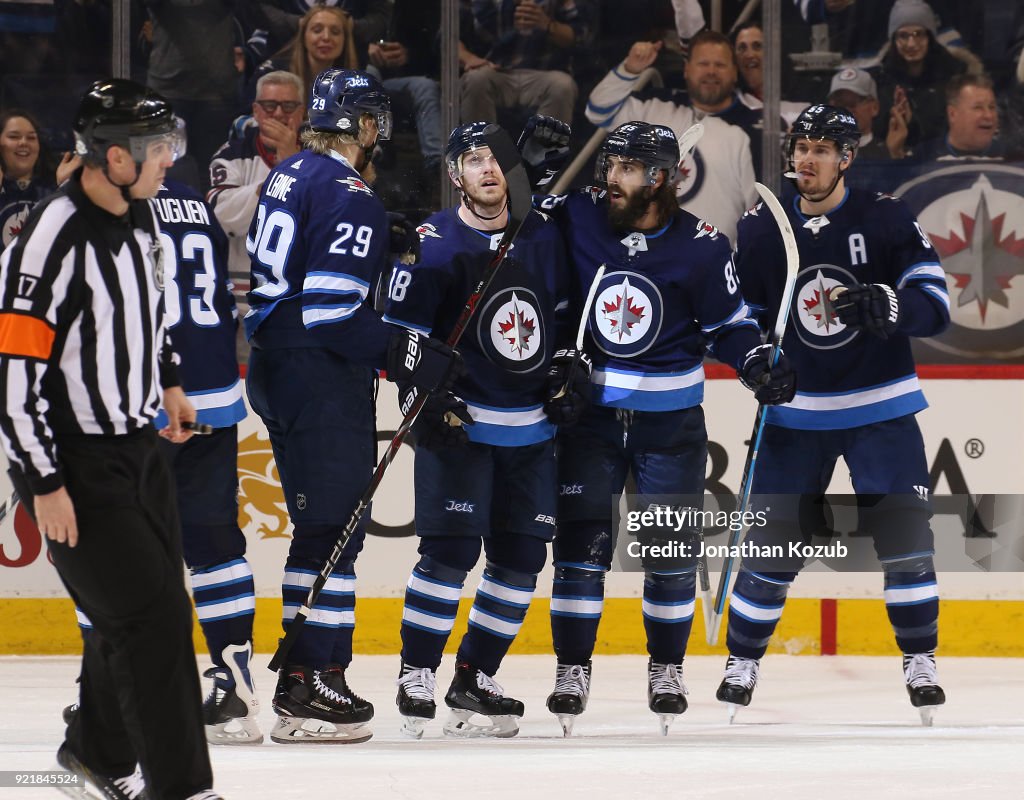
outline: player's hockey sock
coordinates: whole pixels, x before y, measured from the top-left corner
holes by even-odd
[[[196,613],[205,638],[211,658],[217,666],[225,666],[222,655],[225,648],[231,644],[241,645],[251,640],[255,607],[255,595],[252,569],[243,556],[226,562],[193,569],[190,576]]]
[[[459,648],[458,661],[471,664],[490,676],[494,675],[521,626],[536,587],[536,574],[518,572],[488,562],[485,569],[469,615],[469,628]]]
[[[554,648],[559,663],[585,665],[591,658],[603,609],[605,570],[597,565],[556,563],[550,605],[551,625]]]
[[[937,645],[937,627],[939,604],[936,576],[932,556],[915,556],[908,558],[883,563],[884,575],[884,596],[887,612],[895,634],[896,641],[902,652],[914,654],[934,651]]]
[[[727,644],[730,654],[746,658],[760,659],[764,654],[776,626],[782,614],[789,586],[796,577],[796,572],[761,574],[741,568],[729,601]]]
[[[331,656],[331,663],[347,669],[352,659],[352,645],[355,623],[355,615],[356,605],[354,560],[343,559],[335,570],[335,574],[342,574],[351,578],[351,594],[346,597],[345,614],[342,622],[337,629]]]
[[[290,663],[317,669],[321,669],[332,663],[344,663],[335,659],[335,645],[339,635],[339,628],[349,628],[349,642],[354,625],[355,577],[350,563],[340,566],[328,579],[289,654]],[[309,566],[293,564],[290,559],[286,567],[282,586],[283,606],[282,627],[287,628],[301,604],[305,602],[310,588],[317,578],[318,570]]]
[[[94,628],[91,621],[88,617],[76,604],[75,609],[77,623],[83,636]]]
[[[410,574],[406,589],[401,629],[402,646],[401,657],[404,664],[420,668],[429,668],[436,671],[442,659],[443,650],[453,627],[467,571],[447,566],[429,556],[422,556]]]
[[[679,573],[648,572],[645,577],[642,604],[642,610],[649,654],[655,663],[666,664],[677,664],[682,663],[691,629],[695,604],[695,589],[696,577],[695,570]]]

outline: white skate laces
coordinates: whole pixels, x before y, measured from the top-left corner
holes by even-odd
[[[558,664],[556,672],[556,681],[553,694],[571,694],[583,698],[589,696],[589,678],[583,665],[568,665]]]
[[[404,689],[406,695],[410,698],[416,700],[432,701],[435,699],[436,677],[433,671],[428,668],[412,669],[404,674],[397,680],[397,684]]]
[[[340,693],[332,688],[323,681],[319,669],[313,672],[313,681],[315,690],[323,696],[338,704],[347,704],[351,705],[352,701],[350,698]]]
[[[496,681],[481,670],[476,669],[476,679],[478,688],[495,696],[504,697],[504,690]]]
[[[142,796],[146,789],[146,785],[139,765],[137,764],[133,773],[127,776],[113,780],[114,785],[130,800],[134,800]]]
[[[904,654],[904,669],[906,684],[911,688],[917,688],[925,686],[938,686],[937,670],[933,653]]]
[[[730,655],[728,659],[723,679],[725,683],[747,689],[753,689],[757,682],[759,675],[759,662],[755,659],[744,658]]]
[[[682,666],[674,664],[663,664],[651,663],[649,672],[650,688],[651,695],[666,694],[680,694],[687,695],[688,691],[682,680]]]

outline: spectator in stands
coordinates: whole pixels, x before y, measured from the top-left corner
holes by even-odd
[[[203,192],[207,188],[204,167],[224,138],[237,111],[238,97],[238,73],[234,64],[235,24],[232,14],[233,0],[144,0],[151,18],[152,44],[146,83],[170,102],[176,114],[185,120],[188,133],[188,153],[199,167],[198,176]]]
[[[250,262],[245,243],[251,221],[255,213],[261,188],[267,175],[278,162],[296,153],[301,149],[298,132],[305,113],[304,89],[301,79],[295,74],[284,71],[274,71],[263,75],[257,82],[256,97],[252,107],[252,117],[218,150],[210,164],[210,188],[207,198],[221,226],[228,235],[230,244],[228,270],[234,287],[240,316],[248,310],[245,295],[249,288]]]
[[[911,149],[923,141],[940,135],[944,126],[945,87],[949,79],[966,71],[966,64],[935,40],[938,21],[931,7],[922,0],[897,0],[890,13],[888,27],[890,47],[876,75],[881,113],[875,125],[875,136],[887,137],[889,130],[901,135],[905,127],[905,147]]]
[[[586,44],[590,38],[594,13],[593,0],[472,0],[472,31],[460,45],[460,64],[463,69],[461,84],[461,117],[463,121],[497,121],[498,108],[526,107],[537,113],[571,121],[578,90],[570,71],[572,51]],[[474,52],[474,48],[485,48],[483,57]]]
[[[683,160],[677,195],[681,207],[710,222],[731,238],[735,235],[737,220],[756,198],[750,138],[741,126],[728,124],[719,112],[738,102],[733,94],[735,75],[731,48],[720,34],[712,34],[719,39],[711,42],[701,40],[712,32],[703,31],[691,41],[691,57],[686,69],[690,103],[680,94],[654,90],[632,94],[632,87],[638,76],[656,60],[662,42],[635,42],[624,61],[610,71],[590,95],[586,113],[592,123],[610,130],[626,122],[637,120],[671,127],[678,138],[695,122],[700,121],[705,125],[705,133],[692,156]],[[720,39],[727,43],[721,50]]]
[[[894,138],[895,156],[891,154],[886,142],[878,139],[873,134],[873,124],[880,111],[876,83],[869,73],[861,69],[847,68],[841,70],[834,75],[831,81],[827,102],[831,105],[847,110],[856,120],[861,136],[856,152],[857,159],[866,160],[887,160],[893,157],[902,157],[899,148],[903,144]]]
[[[31,112],[20,109],[10,109],[0,114],[0,253],[19,232],[31,208],[56,188],[48,160],[42,146],[39,123]],[[78,165],[78,159],[67,153],[57,168],[57,183],[63,182]]]
[[[360,65],[366,64],[368,45],[386,38],[393,13],[393,0],[263,0],[260,5],[268,23],[270,41],[279,43],[291,38],[296,31],[301,16],[323,7],[332,7],[345,11],[352,19],[357,58]]]
[[[948,128],[946,135],[924,143],[916,155],[922,161],[964,158],[1002,159],[1003,149],[997,137],[999,130],[999,119],[992,80],[986,75],[976,75],[964,74],[951,79],[946,89],[946,112]]]
[[[298,76],[303,84],[302,99],[309,98],[313,81],[321,71],[334,67],[348,69],[356,69],[360,67],[354,36],[354,22],[348,12],[334,6],[314,6],[300,18],[296,34],[290,43],[257,69],[256,80],[269,72],[287,70]]]
[[[749,108],[762,109],[764,88],[763,60],[764,36],[760,22],[748,22],[739,26],[733,34],[732,41],[739,78],[737,91],[743,104]],[[788,129],[794,120],[810,104],[803,102],[780,100],[780,111]]]

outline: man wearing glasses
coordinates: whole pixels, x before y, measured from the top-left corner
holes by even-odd
[[[303,85],[299,77],[287,71],[274,71],[262,76],[257,83],[256,99],[252,107],[252,117],[234,126],[228,140],[215,154],[210,166],[210,190],[206,197],[230,241],[229,274],[234,287],[240,318],[249,310],[245,296],[249,288],[250,262],[245,246],[245,240],[264,180],[276,164],[300,151],[298,130],[304,116]]]

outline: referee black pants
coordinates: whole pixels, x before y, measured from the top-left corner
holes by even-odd
[[[76,514],[79,540],[76,548],[46,540],[52,559],[71,597],[92,621],[95,630],[85,638],[81,676],[80,711],[66,733],[68,745],[87,767],[114,777],[131,773],[137,760],[141,764],[152,799],[181,800],[213,785],[201,711],[202,698],[192,640],[192,612],[184,581],[179,522],[169,471],[159,451],[155,430],[149,428],[123,437],[65,436],[56,439],[59,459]],[[11,471],[16,489],[27,499],[25,481]]]

